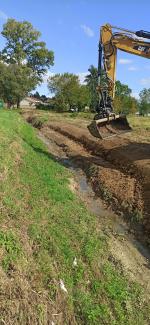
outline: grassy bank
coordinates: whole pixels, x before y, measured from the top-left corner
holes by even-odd
[[[90,214],[69,187],[69,180],[71,173],[53,159],[46,148],[36,136],[36,132],[32,127],[25,123],[19,114],[15,112],[0,111],[0,209],[1,213],[0,242],[0,322],[6,324],[49,324],[53,323],[65,325],[82,324],[88,325],[109,324],[117,325],[130,324],[134,325],[149,324],[149,310],[141,289],[136,283],[131,283],[123,274],[121,266],[109,253],[107,245],[107,239],[100,230],[98,218]]]

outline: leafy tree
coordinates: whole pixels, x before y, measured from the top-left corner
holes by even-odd
[[[55,96],[54,103],[54,109],[59,112],[61,112],[68,111],[69,109],[69,104],[67,104],[67,101],[66,103],[64,96],[62,94],[58,94]]]
[[[137,112],[138,110],[138,100],[136,98],[132,97],[131,98],[131,105],[130,112],[133,114]]]
[[[36,81],[36,85],[42,81],[43,76],[51,65],[53,65],[54,60],[54,56],[53,52],[48,50],[46,46],[45,42],[39,41],[39,37],[41,36],[40,32],[33,28],[32,24],[26,21],[20,22],[13,19],[8,19],[8,21],[4,24],[2,33],[1,33],[6,40],[6,44],[4,48],[0,53],[0,60],[10,65],[14,65],[19,67],[21,73],[20,78],[24,76],[24,66],[28,71],[28,76],[27,80],[30,84],[31,85],[34,78],[33,87],[30,89],[34,89]],[[21,81],[21,84],[25,84],[26,79]],[[19,96],[17,100],[19,106]],[[29,78],[31,78],[31,84]],[[28,88],[28,86],[25,87]]]
[[[113,106],[114,108],[116,113],[120,113],[122,110],[122,102],[121,97],[117,96],[116,95],[113,102]]]
[[[116,113],[123,112],[127,114],[130,112],[135,112],[137,109],[137,102],[135,98],[131,97],[131,93],[132,91],[128,86],[128,85],[123,84],[119,81],[116,81],[115,97],[113,105]],[[85,81],[89,89],[90,95],[90,107],[92,111],[95,111],[99,101],[98,93],[97,91],[98,73],[97,68],[96,68],[92,65],[88,68],[89,73],[90,74],[86,76]],[[102,69],[101,78],[101,85],[107,85],[107,79],[104,71]]]
[[[150,88],[148,89],[144,88],[140,93],[139,95],[140,97],[140,101],[139,110],[141,115],[148,115],[146,114],[150,113]]]
[[[19,66],[16,64],[11,64],[7,65],[2,63],[0,63],[0,97],[6,102],[8,107],[10,107],[15,104],[26,96],[30,90],[36,87],[36,79],[33,74],[32,78],[31,76],[31,69],[25,66],[23,67]]]
[[[99,101],[99,97],[97,89],[98,83],[98,72],[97,68],[92,65],[88,68],[89,74],[86,76],[85,81],[89,89],[90,95],[90,107],[91,111],[96,111],[96,107],[97,107]],[[104,72],[105,71],[102,71],[101,78],[102,78],[101,83],[104,84],[102,83],[106,82],[106,78]]]
[[[31,97],[33,97],[44,102],[47,100],[47,99],[46,95],[40,95],[38,91],[37,91],[33,94],[31,94]]]
[[[41,95],[40,98],[44,103],[47,99],[46,95]]]
[[[98,73],[97,68],[92,65],[91,65],[88,70],[89,74],[86,76],[85,81],[89,89],[90,95],[90,107],[91,111],[96,111],[96,108],[98,104],[99,99],[97,90],[98,80]]]
[[[85,106],[89,106],[90,104],[90,93],[88,87],[85,85],[80,85],[80,87],[78,97],[78,101],[77,105],[80,111],[84,110]]]
[[[115,89],[115,93],[114,104],[113,102],[114,109],[116,113],[122,113],[120,112],[127,114],[134,111],[135,107],[135,101],[136,101],[131,95],[132,90],[128,87],[128,85],[123,84],[119,81],[116,81]]]
[[[38,91],[37,91],[33,94],[31,94],[31,96],[37,99],[40,99],[41,97]]]
[[[48,83],[48,87],[50,91],[54,94],[55,94],[55,102],[58,110],[68,110],[76,107],[80,110],[82,110],[85,105],[87,105],[89,100],[87,87],[85,86],[80,85],[78,76],[70,73],[65,73],[63,74],[55,74],[54,76],[50,77],[49,78]]]
[[[138,109],[138,104],[137,100],[133,97],[129,96],[124,96],[123,98],[119,96],[115,96],[113,104],[114,108],[116,113],[122,113],[120,112],[127,114],[132,113],[132,114],[136,112]]]
[[[131,94],[132,90],[128,87],[128,85],[123,84],[119,81],[116,81],[115,88],[115,96],[123,98],[127,96],[127,97],[130,96],[131,96]]]

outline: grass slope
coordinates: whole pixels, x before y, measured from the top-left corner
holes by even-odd
[[[135,325],[149,324],[149,311],[141,290],[137,284],[129,282],[125,277],[119,264],[110,256],[107,245],[107,241],[100,229],[98,219],[89,213],[84,206],[69,188],[69,178],[72,174],[52,158],[46,148],[36,136],[36,132],[32,127],[25,123],[19,114],[15,112],[1,111],[0,116],[0,236],[0,324],[54,324],[84,324],[88,325],[101,324],[110,324],[114,325],[129,324]],[[62,280],[68,292],[62,290],[60,284]],[[77,266],[72,262],[77,258]]]

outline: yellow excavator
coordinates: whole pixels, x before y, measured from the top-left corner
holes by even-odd
[[[97,89],[99,94],[99,103],[97,109],[96,108],[97,113],[94,118],[94,120],[88,127],[91,134],[95,136],[103,139],[112,136],[117,135],[121,133],[130,131],[131,129],[127,121],[126,116],[121,113],[119,114],[115,114],[113,104],[115,93],[116,71],[117,50],[119,50],[146,58],[150,59],[150,42],[147,40],[150,39],[150,32],[144,31],[142,30],[135,32],[109,25],[110,24],[106,24],[100,28],[99,54],[98,65],[98,85]],[[106,74],[105,75],[105,85],[102,77],[102,73]]]

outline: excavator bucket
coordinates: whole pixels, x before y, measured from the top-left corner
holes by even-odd
[[[126,116],[122,115],[116,115],[108,118],[104,118],[96,120],[93,120],[91,124],[88,127],[89,130],[91,134],[95,137],[103,139],[109,138],[113,136],[120,135],[120,134],[128,132],[132,130],[126,118]]]

